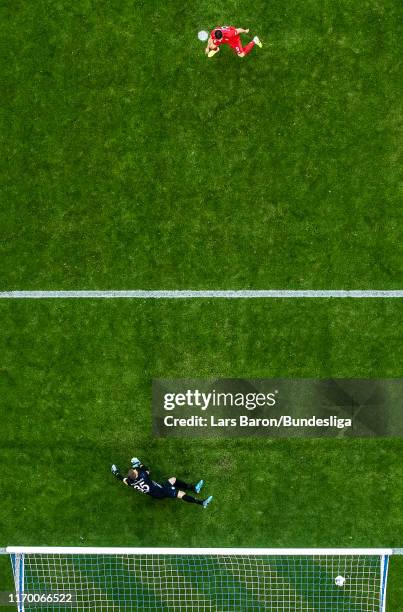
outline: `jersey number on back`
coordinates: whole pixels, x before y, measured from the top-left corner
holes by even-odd
[[[133,485],[133,488],[143,493],[149,493],[150,489],[149,485],[148,485],[143,481],[141,481]]]

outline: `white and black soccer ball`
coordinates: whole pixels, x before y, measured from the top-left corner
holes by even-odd
[[[346,579],[344,576],[338,575],[335,579],[335,583],[338,587],[342,587],[345,585]]]

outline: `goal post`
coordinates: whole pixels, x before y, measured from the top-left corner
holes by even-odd
[[[10,555],[12,565],[19,612],[29,612],[33,610],[137,610],[177,612],[185,610],[227,612],[271,610],[275,611],[368,612],[386,612],[386,591],[389,557],[394,554],[403,554],[403,549],[379,548],[358,549],[250,548],[107,548],[85,547],[10,547],[0,551]],[[49,598],[38,607],[39,596]],[[59,601],[62,596],[70,596],[69,601]]]

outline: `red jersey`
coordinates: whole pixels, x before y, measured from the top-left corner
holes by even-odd
[[[239,36],[236,31],[236,28],[232,26],[220,26],[213,29],[211,33],[212,42],[218,47],[222,44],[228,44],[235,47],[239,40]],[[215,39],[215,30],[220,30],[224,36],[220,39]]]

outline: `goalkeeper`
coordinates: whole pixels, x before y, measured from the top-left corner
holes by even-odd
[[[123,477],[115,464],[111,466],[112,473],[117,479],[141,493],[149,495],[156,499],[173,498],[180,499],[186,502],[200,505],[206,508],[212,499],[212,495],[202,500],[187,494],[186,491],[192,491],[198,495],[205,481],[201,480],[195,484],[188,484],[174,477],[170,477],[166,482],[158,483],[151,479],[150,475],[150,471],[138,458],[134,457],[131,460],[131,468],[128,472],[126,477]]]

